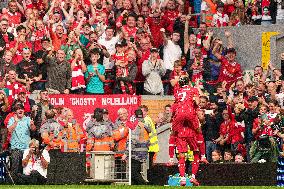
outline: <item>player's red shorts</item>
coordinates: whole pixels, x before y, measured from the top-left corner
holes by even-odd
[[[178,152],[183,153],[187,153],[189,149],[188,149],[189,147],[191,151],[198,151],[198,144],[196,136],[196,132],[194,131],[190,128],[185,128],[181,130],[177,133],[176,142],[176,144]]]
[[[184,112],[179,111],[177,112],[176,113],[174,119],[173,117],[172,127],[173,131],[178,132],[179,132],[179,130],[185,127],[192,128],[190,129],[196,130],[199,126],[199,121],[197,115],[193,112],[184,111]]]

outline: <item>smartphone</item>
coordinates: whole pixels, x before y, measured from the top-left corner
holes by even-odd
[[[130,42],[134,43],[132,42],[134,42],[134,37],[130,37]]]

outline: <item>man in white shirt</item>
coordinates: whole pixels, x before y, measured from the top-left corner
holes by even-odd
[[[116,51],[115,44],[119,41],[121,36],[119,35],[114,36],[114,32],[115,32],[113,28],[109,26],[109,27],[106,28],[104,36],[103,34],[98,41],[98,43],[105,46],[110,55],[111,56],[116,53]],[[105,69],[112,69],[113,65],[114,66],[113,62],[110,62],[109,58],[104,57],[103,64],[105,67]]]
[[[35,139],[32,139],[29,144],[29,148],[24,151],[22,162],[23,170],[23,175],[24,173],[23,180],[24,180],[26,184],[42,184],[46,183],[47,179],[47,169],[48,165],[50,162],[50,157],[48,151],[44,149],[42,150],[39,149],[39,141]]]
[[[173,71],[174,67],[174,63],[176,60],[180,60],[182,55],[182,51],[181,48],[178,43],[180,39],[180,33],[177,31],[173,31],[173,32],[170,39],[168,39],[165,33],[165,29],[163,27],[160,31],[163,33],[164,45],[163,56],[164,66],[166,69],[166,73],[163,79],[165,80],[169,80],[169,76],[172,71]],[[169,87],[169,83],[168,83],[164,85],[164,94],[167,95],[168,93]]]

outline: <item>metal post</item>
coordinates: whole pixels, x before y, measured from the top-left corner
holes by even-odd
[[[129,157],[128,158],[129,162],[129,166],[128,164],[129,168],[129,177],[128,175],[129,179],[129,185],[131,185],[131,170],[132,172],[131,167],[131,159],[132,155],[131,151],[132,153],[131,139],[131,130],[129,127],[129,138],[128,136],[129,140],[129,146],[128,144],[129,150]]]

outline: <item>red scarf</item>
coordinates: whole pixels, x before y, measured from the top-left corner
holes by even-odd
[[[201,47],[201,51],[203,56],[203,58],[207,58],[207,52],[204,48],[202,42],[202,37],[200,31],[196,36],[197,40],[197,44],[195,44],[199,47]],[[206,35],[204,40],[207,40],[208,39],[208,35]]]
[[[227,26],[227,23],[223,20],[224,18],[225,13],[222,13],[222,18],[221,16],[222,20],[222,24],[219,17],[217,20],[217,27],[222,27]],[[218,12],[217,15],[219,16]]]

